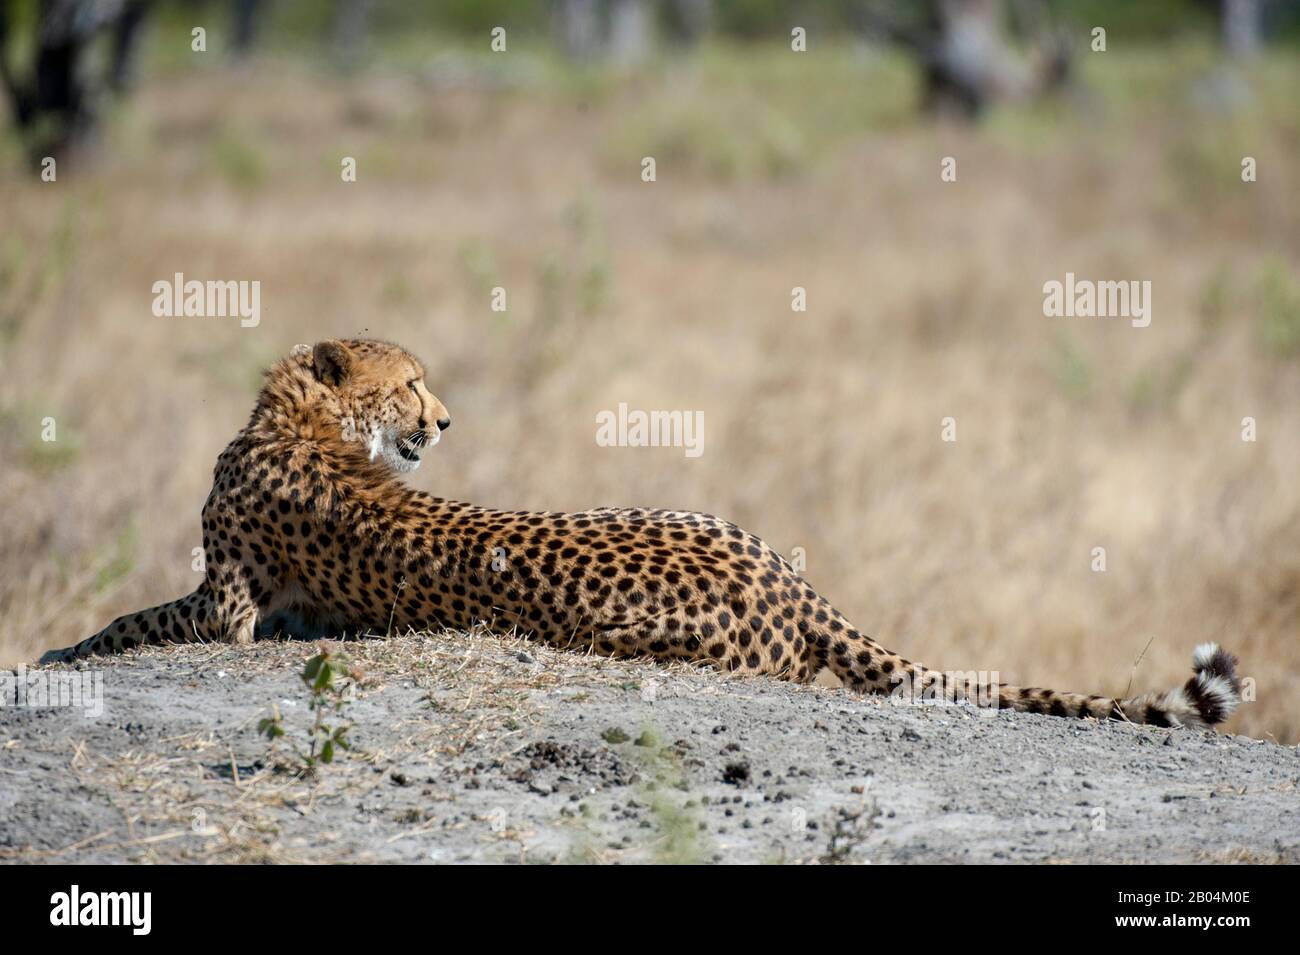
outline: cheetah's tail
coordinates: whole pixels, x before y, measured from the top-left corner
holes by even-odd
[[[1122,699],[1029,687],[1017,687],[988,682],[974,674],[949,674],[930,670],[891,653],[852,630],[844,654],[832,653],[827,662],[846,684],[857,689],[923,700],[968,700],[976,705],[1056,716],[1122,720],[1168,727],[1210,727],[1225,721],[1241,702],[1241,686],[1236,670],[1237,659],[1212,642],[1198,646],[1193,653],[1193,674],[1180,688]],[[853,653],[856,638],[865,641],[866,648]]]
[[[1193,654],[1193,675],[1180,687],[1159,694],[1148,694],[1116,702],[1120,712],[1130,721],[1165,726],[1211,727],[1223,722],[1231,716],[1241,701],[1240,680],[1236,672],[1237,659],[1214,643],[1206,643],[1197,647]]]
[[[999,707],[1052,715],[1122,720],[1165,727],[1211,727],[1225,721],[1240,703],[1240,682],[1236,672],[1237,659],[1212,642],[1197,646],[1193,654],[1193,674],[1183,685],[1164,692],[1149,693],[1123,699],[1092,696],[1044,689],[1003,686],[998,688]]]

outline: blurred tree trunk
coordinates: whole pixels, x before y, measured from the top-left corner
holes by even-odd
[[[926,108],[930,111],[976,117],[996,102],[1021,100],[1053,90],[1068,78],[1070,62],[1069,46],[1052,33],[1025,1],[1015,10],[1020,21],[1033,29],[1036,62],[1024,58],[1012,48],[1004,32],[1003,0],[932,0],[924,5],[920,24],[908,25],[882,14],[877,6],[863,3],[856,16],[866,31],[906,49],[919,60],[924,74]],[[913,14],[917,7],[902,8]]]
[[[113,36],[113,52],[109,68],[109,83],[114,92],[123,93],[135,82],[140,38],[143,32],[143,27],[150,5],[149,0],[137,0],[126,4],[115,26]]]
[[[334,13],[333,30],[333,43],[335,55],[342,66],[349,67],[353,66],[359,58],[366,39],[375,5],[375,0],[337,0]]]
[[[626,65],[643,61],[648,55],[652,46],[653,21],[651,4],[646,0],[610,0],[608,56],[617,64]]]
[[[668,38],[676,43],[689,46],[695,44],[707,31],[712,21],[713,9],[712,0],[666,0],[663,20]]]
[[[553,29],[557,42],[566,55],[577,60],[594,60],[600,52],[603,31],[600,21],[600,0],[554,0],[552,15]]]
[[[6,3],[0,3],[0,81],[9,100],[15,123],[21,128],[27,124],[30,106],[21,83],[9,65],[7,54],[10,30],[10,6]]]
[[[568,57],[582,62],[606,58],[622,66],[643,61],[654,47],[658,6],[654,0],[552,0],[552,30],[556,43]],[[664,13],[670,29],[678,39],[689,42],[698,37],[707,25],[711,8],[711,0],[664,0]]]
[[[1222,0],[1220,20],[1222,41],[1228,53],[1236,57],[1250,57],[1258,53],[1262,43],[1262,0]]]
[[[262,4],[261,0],[234,0],[232,15],[232,39],[231,43],[232,53],[236,59],[245,59],[251,51],[257,35]]]
[[[150,7],[150,0],[42,0],[33,41],[36,49],[31,59],[31,77],[21,77],[10,67],[7,57],[7,44],[10,27],[8,4],[0,12],[0,75],[18,126],[32,137],[30,144],[34,158],[60,154],[78,142],[95,127],[101,105],[109,90],[122,91],[132,79],[139,34]],[[91,42],[104,30],[112,34],[112,53],[104,74],[94,75],[84,69],[84,59]]]
[[[955,110],[971,115],[978,115],[993,101],[1020,97],[1029,84],[1028,69],[1012,57],[1002,35],[1000,0],[940,0],[936,7],[937,36],[926,66],[927,96],[931,109]]]

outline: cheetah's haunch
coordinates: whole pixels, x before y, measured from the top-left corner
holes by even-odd
[[[1011,709],[1056,715],[1122,719],[1165,726],[1208,726],[1226,720],[1241,699],[1234,658],[1211,643],[1195,650],[1193,676],[1179,689],[1125,699],[1019,687],[982,685],[929,670],[885,649],[857,630],[762,540],[723,520],[697,513],[609,507],[580,513],[501,511],[439,499],[403,486],[395,475],[418,467],[421,453],[451,424],[444,406],[426,389],[421,362],[397,346],[369,340],[331,341],[296,348],[270,369],[250,421],[218,459],[211,492],[201,513],[207,577],[191,595],[119,619],[75,647],[46,654],[43,664],[163,642],[252,641],[260,620],[291,614],[324,634],[379,629],[467,628],[479,622],[513,627],[552,646],[714,663],[717,667],[807,682],[826,666],[852,689],[887,694],[902,682],[945,700],[969,699]]]

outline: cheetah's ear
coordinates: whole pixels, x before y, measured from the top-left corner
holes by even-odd
[[[299,343],[292,348],[289,354],[289,358],[301,358],[306,356],[312,354],[312,348],[310,345]]]
[[[316,377],[324,383],[337,386],[343,382],[351,372],[353,361],[352,353],[342,341],[330,339],[316,344],[313,350],[313,355]]]

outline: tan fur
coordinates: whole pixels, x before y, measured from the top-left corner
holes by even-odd
[[[207,574],[199,589],[185,598],[116,620],[93,638],[46,657],[52,661],[158,643],[193,640],[252,641],[260,622],[287,610],[322,634],[387,629],[467,628],[478,623],[518,630],[551,646],[712,663],[723,669],[809,682],[825,666],[855,690],[896,694],[901,683],[932,700],[974,699],[999,708],[1170,725],[1209,725],[1227,718],[1239,695],[1232,658],[1213,646],[1198,649],[1193,679],[1177,690],[1125,700],[1027,688],[979,685],[931,671],[881,647],[856,629],[763,541],[728,522],[699,513],[609,507],[580,513],[500,511],[432,497],[400,484],[395,471],[415,466],[418,453],[449,424],[446,408],[426,389],[421,362],[397,346],[365,339],[300,346],[271,369],[248,424],[219,458],[202,518]]]

